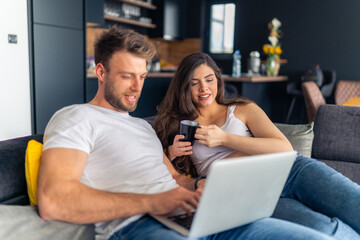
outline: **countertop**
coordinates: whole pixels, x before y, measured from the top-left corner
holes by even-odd
[[[224,80],[228,82],[274,82],[287,81],[288,77],[283,75],[279,76],[271,76],[253,75],[249,75],[244,73],[241,77],[233,77],[229,75],[223,75]],[[149,78],[170,78],[174,77],[175,72],[151,72],[146,76]],[[96,76],[91,74],[87,74],[88,79],[89,78],[96,78]]]

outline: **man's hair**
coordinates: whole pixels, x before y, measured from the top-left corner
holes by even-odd
[[[115,52],[120,51],[131,53],[148,60],[152,59],[155,55],[156,51],[152,43],[146,39],[141,35],[132,30],[126,29],[120,29],[115,26],[113,26],[110,30],[104,31],[94,45],[95,49],[95,64],[102,63],[107,71],[110,71],[108,64],[109,60]]]

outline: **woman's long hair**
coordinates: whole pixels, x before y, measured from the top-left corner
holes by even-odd
[[[228,106],[234,104],[246,104],[252,101],[245,98],[227,99],[224,98],[224,81],[222,77],[221,71],[214,61],[205,53],[194,53],[185,57],[181,62],[162,102],[158,108],[158,114],[154,122],[154,128],[161,142],[166,154],[168,155],[168,147],[173,144],[173,140],[176,135],[179,134],[180,120],[194,120],[198,118],[199,112],[192,100],[191,89],[191,82],[194,72],[199,66],[204,64],[212,68],[217,79],[217,84],[218,90],[216,98],[217,103]],[[189,156],[181,156],[183,157],[178,157],[172,162],[175,168],[182,173],[189,174],[193,177],[197,176],[196,170]]]

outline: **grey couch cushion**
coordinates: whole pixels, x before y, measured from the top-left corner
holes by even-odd
[[[285,135],[292,145],[294,149],[300,153],[304,156],[309,157],[311,156],[312,143],[313,139],[313,123],[307,124],[289,124],[275,123],[275,124],[281,132]]]
[[[83,225],[73,224],[57,221],[45,221],[39,217],[36,206],[18,206],[0,205],[0,239],[15,240],[21,239],[22,240],[70,240],[85,240],[94,239],[94,225]]]
[[[1,178],[0,185],[0,203],[13,204],[19,204],[24,205],[29,204],[29,200],[27,194],[27,189],[25,177],[25,153],[28,141],[32,139],[42,142],[43,135],[33,135],[31,136],[23,137],[4,141],[0,141],[0,174]]]
[[[318,159],[322,159],[339,161],[360,163],[360,107],[332,105],[321,105],[318,110],[315,121],[314,130],[314,138],[312,152],[312,157]]]

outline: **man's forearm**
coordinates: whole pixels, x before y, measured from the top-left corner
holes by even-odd
[[[42,218],[46,220],[58,220],[81,224],[99,222],[119,218],[123,218],[143,213],[148,212],[150,207],[150,199],[151,195],[126,193],[116,193],[106,192],[90,188],[80,183],[74,182],[70,182],[57,187],[53,186],[49,189],[39,189],[38,201],[39,205],[39,212]]]

